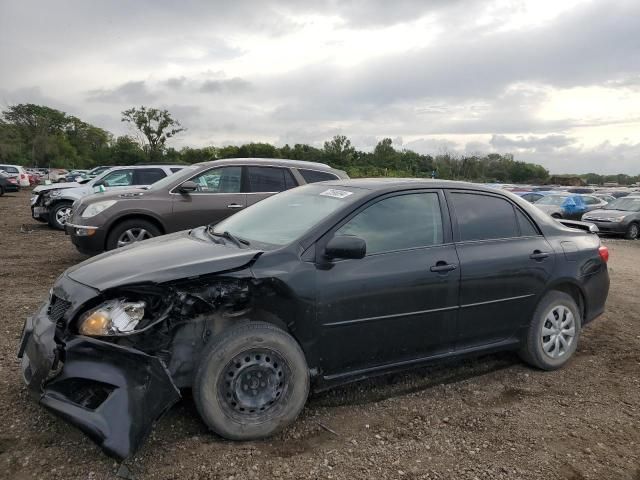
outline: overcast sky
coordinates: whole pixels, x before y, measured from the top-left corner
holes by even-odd
[[[170,142],[173,147],[235,144],[264,140],[277,144],[304,142],[319,145],[337,133],[349,136],[356,147],[369,150],[383,137],[392,137],[396,146],[426,153],[512,152],[519,159],[539,163],[554,172],[640,173],[640,0],[503,0],[412,0],[214,1],[0,0],[0,106],[29,101],[61,109],[117,134],[129,133],[120,119],[121,110],[140,105],[167,107],[188,130]]]

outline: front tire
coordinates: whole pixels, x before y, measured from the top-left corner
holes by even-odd
[[[520,355],[523,360],[531,365],[544,370],[555,370],[565,365],[576,351],[582,323],[580,311],[573,298],[564,292],[556,291],[551,291],[543,297],[535,311],[522,345]]]
[[[304,354],[298,344],[289,334],[273,325],[262,322],[250,322],[230,328],[213,341],[203,355],[196,373],[193,394],[197,410],[208,427],[222,437],[233,440],[250,440],[268,437],[285,428],[296,419],[304,407],[309,391],[309,373]]]
[[[637,239],[640,234],[640,228],[636,222],[630,224],[625,234],[625,238],[630,240],[634,240]]]
[[[71,215],[72,202],[62,201],[57,203],[50,209],[48,222],[50,227],[60,230],[64,230],[66,222],[68,221]]]
[[[112,229],[108,235],[106,243],[106,249],[111,250],[129,245],[141,241],[161,235],[162,233],[156,225],[146,220],[133,218],[122,222],[118,224]]]
[[[4,187],[3,189],[2,185],[0,185],[0,196],[3,196],[4,194]]]

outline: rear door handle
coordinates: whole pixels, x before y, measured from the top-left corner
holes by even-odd
[[[544,260],[545,258],[549,257],[549,253],[540,251],[539,250],[535,250],[529,257],[530,259],[537,260]]]
[[[227,208],[234,209],[244,208],[244,206],[239,204],[234,203],[227,205]]]
[[[430,272],[444,273],[457,269],[457,264],[450,264],[445,262],[439,261],[434,265],[430,267]]]

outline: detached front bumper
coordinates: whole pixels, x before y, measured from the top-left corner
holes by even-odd
[[[628,223],[607,221],[605,222],[599,220],[585,219],[584,222],[592,223],[596,225],[601,233],[620,234],[625,234],[628,228]]]
[[[180,395],[162,361],[158,358],[128,347],[123,347],[93,338],[81,336],[70,336],[63,341],[58,338],[59,327],[49,319],[47,302],[36,315],[26,320],[18,353],[22,363],[23,377],[32,394],[42,405],[78,428],[102,448],[107,455],[120,459],[124,459],[134,453],[148,434],[156,420],[180,399]]]

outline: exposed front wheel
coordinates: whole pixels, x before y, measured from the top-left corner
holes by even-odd
[[[635,223],[631,223],[628,228],[626,233],[625,234],[625,238],[630,240],[634,240],[637,239],[640,234],[640,227]]]
[[[573,298],[564,292],[556,291],[551,291],[542,299],[535,311],[521,349],[520,354],[524,361],[543,370],[552,370],[560,368],[569,360],[576,350],[581,329],[582,320],[579,309]]]
[[[60,230],[64,230],[66,222],[70,219],[72,208],[72,202],[62,201],[57,203],[50,209],[49,214],[49,218],[48,222],[51,227]]]
[[[214,340],[203,355],[196,373],[193,394],[196,406],[202,418],[209,428],[221,436],[233,440],[249,440],[263,438],[277,433],[295,420],[305,405],[309,390],[309,372],[303,352],[295,340],[286,332],[270,324],[261,322],[249,322],[229,329]]]

